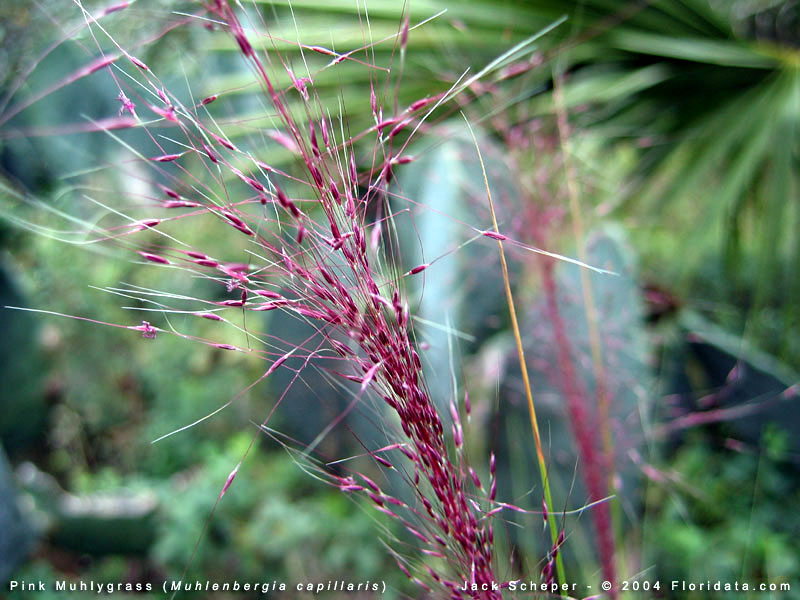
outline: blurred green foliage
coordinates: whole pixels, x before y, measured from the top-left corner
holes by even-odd
[[[667,481],[652,485],[648,494],[649,516],[645,522],[643,543],[648,563],[654,565],[653,576],[666,581],[703,581],[744,582],[795,583],[800,566],[795,507],[800,500],[796,474],[786,461],[785,444],[774,434],[764,438],[762,447],[739,452],[716,447],[714,441],[702,435],[694,435],[668,464]],[[723,598],[726,593],[689,592],[686,598]]]

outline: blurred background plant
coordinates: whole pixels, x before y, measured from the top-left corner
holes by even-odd
[[[464,91],[432,114],[411,150],[416,162],[396,171],[398,207],[410,209],[396,224],[410,265],[442,256],[415,302],[431,388],[446,399],[455,381],[466,381],[473,403],[470,458],[475,465],[497,452],[501,499],[539,511],[533,444],[521,425],[526,411],[502,298],[495,245],[471,239],[491,225],[474,147],[464,129],[462,110],[478,135],[504,235],[614,271],[618,276],[590,275],[591,302],[577,266],[554,263],[550,289],[565,323],[569,362],[592,414],[602,385],[608,387],[614,462],[608,472],[616,545],[614,560],[620,578],[799,582],[800,526],[797,515],[800,411],[797,407],[798,329],[800,50],[799,1],[653,0],[411,2],[409,40],[401,57],[394,42],[404,17],[402,3],[374,0],[361,4],[273,0],[245,5],[265,16],[272,46],[290,65],[307,64],[323,107],[342,113],[351,133],[371,128],[370,68],[349,60],[330,70],[331,57],[305,49],[301,57],[296,40],[348,52],[376,40],[370,63],[404,67],[397,86],[373,88],[386,112],[447,91],[469,66]],[[154,345],[89,324],[3,310],[1,437],[15,474],[2,485],[16,488],[28,525],[17,533],[22,542],[1,549],[0,577],[149,581],[181,575],[201,534],[190,577],[321,580],[347,574],[389,580],[396,596],[417,596],[380,543],[369,513],[304,474],[268,440],[245,462],[238,482],[201,535],[220,488],[285,382],[243,396],[219,416],[152,446],[149,441],[209,414],[261,375],[258,362],[164,336]],[[103,71],[26,103],[86,64],[92,44],[76,6],[56,2],[3,4],[0,145],[3,173],[3,305],[25,305],[120,323],[131,319],[114,298],[87,287],[126,284],[178,291],[167,273],[137,265],[116,249],[73,247],[16,226],[21,221],[54,228],[45,206],[75,215],[82,190],[111,205],[110,194],[152,194],[144,173],[119,174],[103,167],[127,158],[123,146],[105,134],[83,132],[89,120],[117,114],[117,89]],[[195,98],[225,92],[214,115],[234,143],[258,149],[259,160],[291,169],[293,156],[269,136],[274,125],[228,32],[183,25],[193,5],[137,3],[106,18],[121,46],[134,51],[172,91],[190,87]],[[522,320],[559,510],[599,499],[577,482],[587,458],[577,450],[563,386],[541,258],[511,246],[512,281],[523,312]],[[509,576],[539,576],[549,544],[538,515],[505,516]],[[565,516],[567,579],[597,585],[602,559],[590,517]],[[338,393],[315,388],[313,419],[299,389],[272,427],[306,440],[337,415]],[[140,540],[110,538],[103,511],[69,512],[69,497],[114,500],[116,516],[143,533]],[[201,224],[192,234],[206,250],[227,250]],[[190,297],[217,293],[199,279],[179,282]],[[592,355],[592,310],[602,353],[600,372]],[[132,146],[147,141],[141,130],[119,134]],[[41,49],[61,37],[72,39],[45,56]],[[342,450],[352,443],[332,436],[325,443]],[[76,216],[89,221],[99,213],[91,209]],[[212,323],[191,324],[199,336]],[[559,22],[546,36],[524,43]],[[269,327],[290,328],[275,317]],[[594,443],[603,446],[600,421]]]

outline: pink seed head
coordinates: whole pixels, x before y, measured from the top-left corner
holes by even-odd
[[[380,134],[386,128],[394,125],[398,122],[399,118],[389,118],[376,123],[375,127]]]
[[[195,202],[180,200],[170,200],[162,203],[162,207],[167,208],[195,207],[201,206],[199,203]]]
[[[455,423],[452,427],[454,441],[456,448],[461,448],[463,445],[463,431],[460,423]]]
[[[456,407],[454,402],[452,400],[449,404],[450,413],[454,423],[456,423],[460,422],[460,418]]]
[[[227,478],[225,483],[219,495],[218,500],[222,498],[222,497],[230,487],[238,472],[240,465],[237,465],[229,475]]]
[[[317,188],[321,188],[325,185],[321,173],[319,169],[315,164],[311,163],[306,163],[307,168],[312,177]]]
[[[379,456],[373,455],[374,460],[383,466],[387,468],[393,469],[394,468],[392,464],[387,460]]]
[[[326,48],[319,46],[309,46],[308,49],[315,52],[326,55],[331,56],[335,56],[336,54],[332,51]]]
[[[323,116],[320,120],[320,125],[323,142],[326,147],[329,147],[329,137],[328,130],[325,117]]]
[[[128,112],[135,117],[136,116],[135,109],[135,104],[121,91],[118,95],[116,99],[120,101],[122,105],[119,111],[118,115],[122,116],[124,112]]]
[[[422,272],[427,269],[430,265],[426,263],[415,267],[406,273],[406,275],[415,275]]]
[[[360,474],[361,479],[367,484],[367,486],[377,493],[380,493],[380,489],[375,482],[370,479],[370,478],[363,474]]]
[[[364,490],[363,486],[361,486],[354,484],[341,484],[339,487],[340,490],[346,492],[353,492],[360,491]]]
[[[206,319],[214,321],[221,321],[224,319],[223,318],[213,313],[198,313],[198,317],[199,316]]]
[[[274,310],[281,307],[286,305],[286,301],[276,301],[274,302],[270,302],[262,304],[256,306],[251,310],[258,311],[265,311]]]
[[[293,154],[299,155],[300,151],[295,141],[284,133],[275,130],[267,131],[267,135],[282,146],[288,150]]]
[[[349,173],[352,185],[356,185],[358,182],[356,164],[354,154],[351,150],[349,165],[349,169],[350,173]]]
[[[329,190],[332,198],[337,204],[341,204],[341,195],[335,181],[331,179],[329,187]]]
[[[241,29],[239,29],[232,32],[241,50],[245,56],[249,57],[253,57],[255,54],[254,50],[248,39],[246,37]]]
[[[164,264],[166,265],[171,264],[169,260],[158,255],[146,252],[141,251],[137,251],[137,253],[147,260],[159,264]]]
[[[250,236],[254,235],[253,231],[239,218],[233,214],[226,212],[222,212],[223,216],[227,219],[233,227],[245,234]]]
[[[202,142],[202,147],[204,151],[208,157],[213,163],[217,164],[219,161],[215,154],[207,144],[203,143]]]
[[[219,266],[218,262],[212,259],[199,259],[192,261],[196,264],[207,267],[215,268]]]
[[[504,241],[508,239],[508,237],[495,231],[488,230],[481,232],[483,236],[496,240],[500,241]]]
[[[270,375],[282,365],[289,358],[293,351],[292,351],[282,356],[273,362],[273,363],[267,371],[266,376]]]
[[[232,143],[225,139],[219,136],[212,133],[209,133],[213,139],[225,147],[231,150],[236,150],[236,147]]]
[[[183,155],[179,153],[177,154],[168,154],[149,158],[151,160],[157,162],[170,162],[174,161]]]
[[[220,305],[228,307],[240,307],[244,305],[244,302],[240,300],[236,300],[230,299],[232,300],[226,300],[219,303]]]
[[[266,188],[261,183],[254,179],[246,176],[243,179],[246,183],[257,191],[262,193],[266,191]]]
[[[416,529],[412,527],[406,525],[406,529],[413,535],[425,543],[430,543],[430,540],[421,533]]]
[[[217,95],[210,95],[203,99],[200,103],[201,107],[209,104],[215,101],[218,97]]]
[[[389,134],[389,139],[393,138],[409,125],[411,123],[411,119],[405,119],[393,127]]]
[[[393,308],[391,303],[385,298],[379,294],[375,293],[370,293],[370,297],[375,301],[376,308],[379,304],[385,306],[390,309]]]
[[[164,193],[166,195],[176,200],[180,200],[180,195],[176,192],[170,188],[162,185],[160,186],[159,186]]]
[[[311,142],[313,154],[319,159],[320,155],[316,134],[316,130],[313,119],[309,119],[309,138]]]
[[[436,96],[423,98],[416,101],[411,104],[408,109],[408,112],[414,112],[425,107],[439,99],[440,96]]]
[[[499,506],[485,513],[485,517],[490,517],[502,511],[506,507],[502,506]]]
[[[130,55],[128,55],[129,60],[138,68],[143,71],[149,71],[149,67],[144,63],[140,60],[134,56]]]
[[[300,306],[295,309],[299,314],[307,317],[312,319],[323,320],[327,320],[325,313],[304,307]]]
[[[546,564],[542,571],[542,577],[546,585],[550,583],[553,579],[553,561],[551,560],[546,563]]]
[[[165,119],[173,122],[178,123],[179,121],[172,106],[169,106],[165,109],[151,105],[148,105],[151,111],[155,113]]]
[[[142,337],[146,339],[155,339],[157,335],[157,330],[147,321],[142,321],[142,325],[134,328],[142,332]]]
[[[277,196],[279,202],[284,208],[288,207],[289,200],[285,193],[281,188],[276,186],[275,188],[275,192]]]
[[[381,173],[381,179],[388,185],[390,184],[393,178],[393,173],[392,164],[391,160],[387,160],[384,164]]]
[[[477,474],[472,467],[468,467],[468,471],[476,488],[481,489],[482,489],[482,485],[480,480]]]
[[[288,209],[295,218],[299,218],[302,214],[301,212],[294,202],[289,199],[286,195],[280,188],[276,186],[276,193],[279,202],[284,208]]]
[[[351,355],[351,350],[346,346],[337,340],[331,338],[329,341],[331,345],[337,353],[344,357]]]
[[[296,78],[292,70],[287,68],[287,72],[289,75],[294,87],[301,95],[304,100],[307,101],[309,100],[309,93],[306,84],[311,82],[310,78],[304,77]]]
[[[363,392],[372,380],[380,367],[381,363],[380,362],[375,364],[369,369],[365,375],[361,384],[361,391]]]
[[[276,299],[283,298],[280,294],[272,291],[266,290],[254,290],[254,293],[257,295],[268,298]]]

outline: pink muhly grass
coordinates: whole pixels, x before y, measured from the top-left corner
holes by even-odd
[[[217,2],[217,14],[227,22],[243,53],[255,67],[275,107],[299,149],[327,222],[321,228],[306,217],[278,186],[275,195],[292,220],[299,221],[312,236],[331,247],[313,246],[308,253],[280,254],[286,271],[295,277],[295,288],[304,293],[301,303],[292,308],[331,327],[324,335],[332,337],[334,331],[351,340],[352,345],[336,344],[335,351],[363,372],[361,390],[371,387],[400,418],[401,427],[411,446],[406,456],[413,462],[416,493],[424,508],[424,533],[386,506],[387,502],[402,508],[405,504],[383,493],[368,477],[360,476],[369,489],[368,496],[380,511],[402,521],[409,532],[431,550],[445,550],[459,579],[442,578],[442,584],[456,595],[464,581],[490,586],[496,580],[492,567],[493,535],[491,526],[482,521],[468,502],[464,471],[452,463],[446,444],[443,424],[421,378],[421,362],[406,327],[405,307],[401,303],[401,290],[396,279],[378,280],[368,255],[364,225],[366,198],[354,198],[356,181],[347,181],[347,173],[335,168],[322,156],[311,120],[308,139],[302,136],[236,17],[226,3]],[[291,79],[303,98],[308,102],[307,81],[298,80],[290,73]],[[338,482],[343,489],[354,491],[357,486],[352,478],[343,478]],[[434,493],[430,499],[419,482],[422,476]],[[344,267],[337,267],[329,258],[331,252],[336,252]],[[333,193],[337,180],[343,181],[343,199],[339,192]],[[388,296],[394,299],[390,306],[376,298]],[[497,593],[485,592],[481,597],[499,597]],[[322,131],[327,131],[329,125],[321,117]],[[399,559],[400,569],[412,576]],[[456,435],[456,446],[461,447],[460,435]],[[392,464],[381,457],[380,464]],[[456,420],[454,432],[461,429]]]
[[[452,598],[502,598],[493,586],[500,583],[493,567],[494,533],[490,517],[497,512],[496,460],[491,457],[487,492],[464,456],[464,434],[458,405],[452,400],[447,426],[422,379],[422,364],[413,335],[403,287],[404,277],[421,276],[430,262],[402,271],[399,258],[390,254],[388,266],[378,263],[376,253],[383,229],[369,218],[371,205],[385,204],[395,165],[412,160],[391,146],[411,133],[415,113],[438,101],[440,95],[420,99],[399,115],[385,118],[373,89],[370,97],[377,124],[368,132],[378,135],[370,165],[359,173],[354,145],[363,136],[344,137],[324,113],[316,117],[313,76],[293,72],[278,53],[260,56],[228,2],[216,0],[207,7],[210,16],[226,26],[254,73],[282,129],[265,134],[302,161],[303,176],[298,177],[256,160],[201,117],[205,109],[220,96],[216,93],[184,105],[165,90],[151,69],[130,54],[122,53],[136,70],[141,93],[135,94],[116,79],[123,108],[136,119],[132,97],[138,98],[176,138],[182,136],[180,151],[140,123],[157,149],[138,157],[164,176],[170,185],[164,185],[152,206],[171,211],[169,219],[148,217],[105,230],[102,238],[130,249],[129,235],[137,233],[160,237],[134,246],[134,251],[149,263],[204,276],[237,296],[224,300],[184,299],[204,306],[182,311],[224,325],[226,311],[266,311],[279,309],[315,324],[321,345],[296,346],[281,355],[209,339],[197,340],[217,349],[268,357],[272,363],[259,382],[283,365],[292,354],[312,356],[329,346],[351,373],[334,373],[358,384],[357,401],[363,393],[374,395],[399,418],[400,441],[368,454],[382,468],[402,471],[413,489],[414,503],[395,498],[365,474],[326,475],[343,492],[364,494],[378,511],[398,521],[427,556],[446,558],[446,569],[423,567],[392,550],[401,571],[426,591],[435,586]],[[166,232],[198,218],[212,219],[251,248],[250,264],[236,263],[190,248]],[[226,184],[215,190],[183,165],[197,160],[217,184],[228,174],[245,193],[231,192]],[[143,322],[129,328],[152,340],[158,333],[184,335]],[[77,78],[121,61],[119,55],[78,71]],[[301,123],[287,97],[302,100],[309,117]],[[280,90],[271,70],[283,68],[292,86]],[[404,53],[409,27],[407,14],[400,32],[400,51]],[[238,471],[238,465],[226,480],[218,500],[228,491]],[[490,239],[507,239],[497,232],[481,232]],[[461,591],[465,583],[477,586],[478,591]],[[305,189],[308,197],[300,198],[291,190]],[[469,417],[469,399],[465,398],[464,409]],[[337,55],[337,62],[351,58]]]

